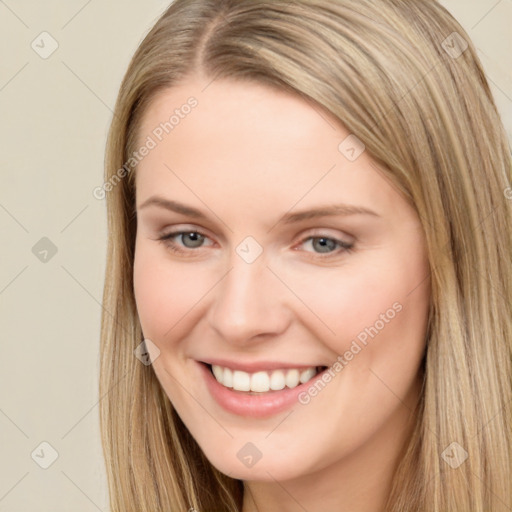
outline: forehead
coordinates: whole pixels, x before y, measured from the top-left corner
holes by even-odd
[[[303,207],[320,200],[335,202],[363,201],[368,205],[391,206],[396,194],[365,152],[352,162],[340,149],[340,143],[350,139],[351,134],[339,121],[317,105],[302,98],[261,84],[221,80],[210,83],[195,79],[158,93],[143,116],[139,132],[139,145],[150,139],[155,145],[139,164],[136,175],[137,195],[146,197],[151,193],[167,191],[171,195],[182,194],[191,199],[200,195],[211,200],[240,198],[242,204],[249,205],[265,197],[268,208],[275,204],[281,208],[286,205],[290,208],[299,201]]]
[[[190,144],[196,141],[206,142],[200,138],[209,140],[221,132],[228,145],[229,141],[225,136],[231,135],[232,139],[243,140],[249,145],[255,135],[259,135],[257,142],[264,141],[275,148],[280,147],[284,150],[291,144],[306,147],[313,147],[328,134],[336,150],[336,141],[346,131],[334,117],[318,105],[301,97],[297,94],[291,94],[282,90],[252,81],[216,80],[208,84],[196,78],[171,88],[160,91],[150,103],[144,114],[139,132],[139,138],[160,128],[164,129],[163,137],[177,139]],[[195,125],[193,130],[186,130],[189,124]],[[194,130],[201,124],[201,131]],[[231,145],[230,154],[235,149]]]

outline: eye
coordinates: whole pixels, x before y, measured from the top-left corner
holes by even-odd
[[[205,235],[199,231],[191,230],[182,230],[168,233],[161,236],[157,239],[172,251],[178,253],[184,253],[212,245],[212,241]],[[308,245],[314,250],[305,252],[313,252],[320,256],[324,255],[327,257],[344,252],[352,252],[354,244],[320,234],[316,236],[310,236],[302,240],[299,244],[304,246]],[[205,242],[211,242],[206,245]]]
[[[197,231],[190,230],[186,231],[177,231],[165,234],[157,239],[163,243],[168,247],[175,252],[186,252],[187,249],[195,249],[203,247],[203,243],[210,239],[207,236]],[[181,243],[176,242],[175,239],[181,239]]]
[[[342,252],[352,252],[354,244],[350,243],[334,238],[320,235],[321,236],[311,236],[306,238],[302,240],[300,245],[304,245],[309,244],[317,254],[328,254],[326,255],[336,254]]]

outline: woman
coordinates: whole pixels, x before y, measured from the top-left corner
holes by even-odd
[[[101,342],[101,425],[113,511],[267,511],[280,510],[437,511],[504,511],[512,508],[510,431],[512,310],[511,157],[507,139],[476,53],[466,33],[444,8],[434,1],[306,0],[176,0],[161,17],[135,53],[120,90],[108,141],[105,186],[109,218],[109,251]]]

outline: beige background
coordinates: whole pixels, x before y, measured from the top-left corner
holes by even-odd
[[[1,151],[0,227],[2,235],[0,249],[0,320],[2,328],[2,356],[0,360],[0,512],[91,512],[108,510],[105,475],[98,429],[98,398],[99,331],[106,242],[105,202],[93,198],[92,190],[101,184],[104,144],[119,84],[133,51],[166,5],[166,1],[74,0],[62,1],[0,0],[0,33],[2,53],[0,61]],[[512,0],[444,0],[445,4],[468,31],[479,51],[509,136],[512,141]],[[46,60],[39,55],[52,49],[52,44],[59,46]],[[52,462],[52,456],[59,455],[46,470],[39,465]],[[52,36],[39,36],[44,30]]]

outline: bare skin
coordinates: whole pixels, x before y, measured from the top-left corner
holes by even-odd
[[[194,95],[198,103],[140,162],[136,178],[138,223],[134,275],[136,301],[143,332],[161,351],[152,366],[168,397],[211,463],[224,473],[245,483],[243,512],[266,511],[380,512],[384,508],[393,474],[412,425],[421,387],[420,363],[424,352],[430,287],[424,235],[417,214],[377,168],[366,151],[352,162],[338,146],[350,134],[341,124],[302,99],[258,84],[217,80],[204,89],[209,80],[197,76],[159,94],[145,114],[139,135],[141,145],[172,112]],[[275,361],[334,368],[339,355],[344,362],[329,383],[314,396],[308,394],[285,410],[266,418],[248,418],[223,409],[210,394],[197,362],[214,356],[240,362]],[[289,223],[282,221],[283,215],[341,203],[374,212],[312,217]],[[142,205],[156,195],[203,211],[205,218],[174,212],[155,204]],[[249,236],[263,252],[249,264],[235,249]],[[236,455],[249,442],[261,452],[261,459],[249,468]],[[164,242],[157,238],[178,231],[186,232]]]

